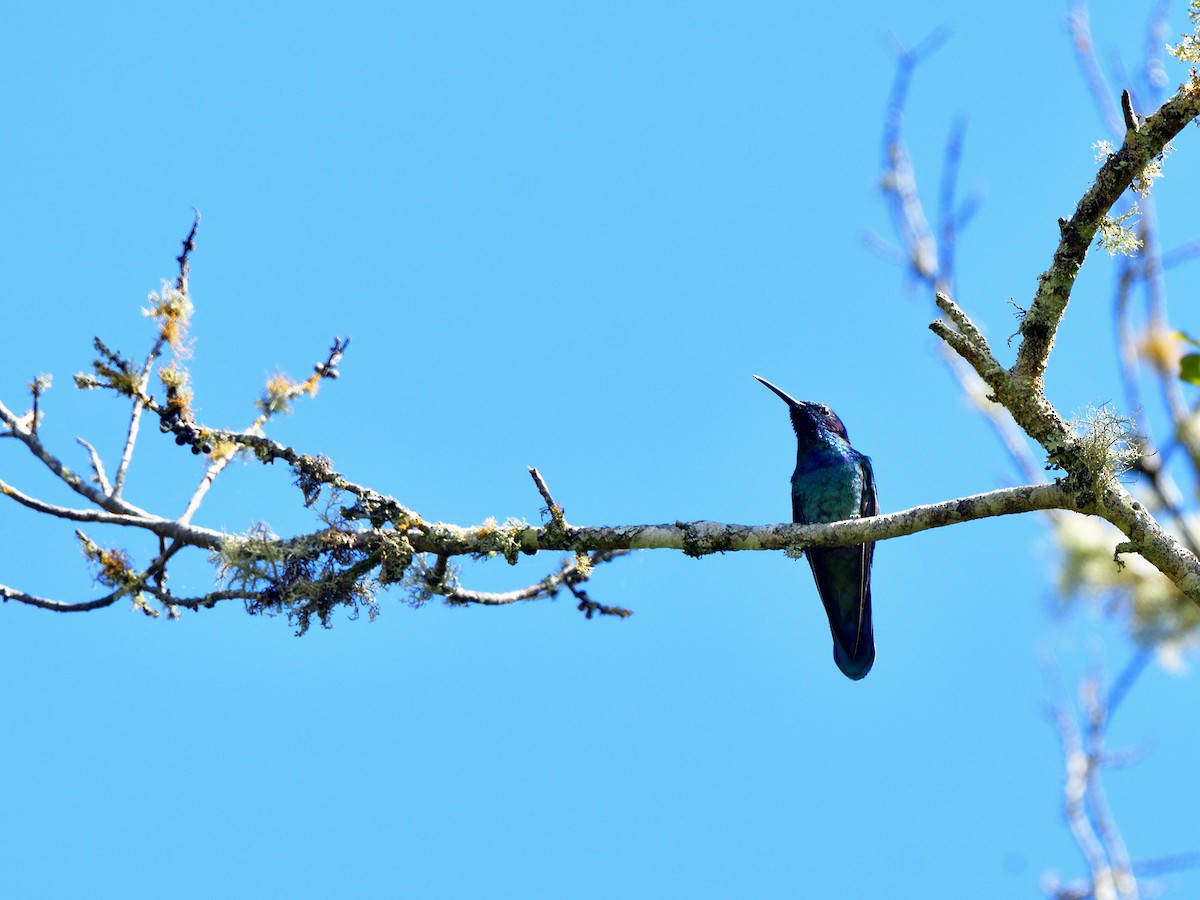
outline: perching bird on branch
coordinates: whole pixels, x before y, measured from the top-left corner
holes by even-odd
[[[754,377],[786,402],[797,439],[797,465],[791,479],[793,522],[806,524],[825,523],[878,514],[877,492],[870,459],[852,448],[843,422],[829,407],[819,403],[798,401],[758,375]],[[870,582],[874,543],[867,543],[851,547],[837,548],[811,547],[805,550],[832,631],[834,660],[845,676],[858,681],[870,671],[875,658],[873,635]]]

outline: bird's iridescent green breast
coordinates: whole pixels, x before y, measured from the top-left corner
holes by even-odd
[[[798,452],[797,466],[792,478],[792,490],[795,508],[805,522],[833,522],[860,516],[864,485],[858,454],[840,437],[826,432],[822,439],[811,443]]]

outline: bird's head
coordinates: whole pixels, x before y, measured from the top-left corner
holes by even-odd
[[[796,400],[776,386],[755,374],[756,379],[782,399],[788,406],[793,426],[798,438],[810,437],[823,430],[834,434],[849,442],[848,435],[843,423],[830,407],[822,403]]]

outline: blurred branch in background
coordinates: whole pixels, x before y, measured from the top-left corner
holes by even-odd
[[[1117,710],[1150,661],[1153,651],[1140,647],[1111,686],[1106,689],[1103,667],[1097,663],[1078,688],[1078,704],[1072,704],[1052,658],[1043,658],[1043,669],[1052,698],[1048,713],[1059,735],[1064,757],[1063,811],[1068,827],[1090,873],[1087,878],[1064,883],[1055,872],[1045,874],[1042,889],[1054,900],[1108,900],[1137,900],[1148,886],[1157,894],[1160,886],[1147,884],[1146,879],[1200,866],[1200,852],[1142,860],[1132,860],[1107,799],[1102,780],[1104,770],[1135,764],[1145,756],[1145,750],[1114,751],[1108,747],[1108,733]]]

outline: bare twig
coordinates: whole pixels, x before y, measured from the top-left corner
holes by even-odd
[[[1132,97],[1129,90],[1127,89],[1122,91],[1121,98],[1121,107],[1126,130],[1131,131],[1137,131],[1140,126],[1140,121],[1134,109]]]
[[[539,471],[533,467],[529,467],[529,472],[539,492],[546,503],[546,511],[554,525],[560,528],[567,527],[563,508],[555,502],[546,484]]]
[[[38,436],[22,424],[22,421],[0,402],[0,419],[10,430],[11,434],[25,445],[33,455],[70,488],[100,508],[119,514],[149,516],[145,511],[115,496],[111,496],[102,492],[75,473],[46,448]]]
[[[4,585],[0,583],[0,601],[7,602],[11,600],[35,607],[56,612],[84,612],[104,608],[110,606],[119,598],[128,595],[125,591],[118,589],[105,596],[88,601],[73,602],[65,602],[35,595]]]
[[[40,422],[39,399],[51,385],[51,376],[43,374],[34,379],[29,386],[32,399],[32,411],[30,415],[30,421],[29,428],[32,434],[36,436]]]
[[[598,603],[589,599],[587,594],[579,585],[588,579],[593,567],[623,555],[626,551],[595,552],[563,565],[560,571],[552,573],[534,584],[517,590],[501,593],[494,593],[471,590],[456,587],[440,591],[450,603],[496,606],[542,599],[552,599],[565,586],[579,601],[578,609],[590,620],[595,614],[626,618],[632,614],[631,610]],[[438,561],[446,559],[443,554]]]
[[[135,398],[132,402],[125,443],[112,485],[111,494],[114,499],[120,497],[131,461],[138,436],[143,407],[140,398]],[[141,394],[146,392],[154,362],[160,354],[165,339],[160,335],[148,355],[142,370],[139,383]]]
[[[1067,21],[1068,29],[1071,35],[1076,57],[1094,101],[1110,133],[1116,135],[1121,133],[1121,115],[1113,101],[1113,93],[1108,84],[1099,65],[1091,32],[1087,4],[1084,0],[1074,0]]]
[[[958,235],[962,217],[956,200],[958,176],[961,164],[966,124],[964,119],[958,118],[954,122],[948,134],[945,147],[941,186],[939,194],[939,228],[940,238],[937,245],[938,257],[938,284],[948,292],[953,292]]]
[[[914,274],[924,282],[937,277],[937,259],[936,242],[930,230],[918,192],[908,149],[901,136],[906,99],[915,67],[945,41],[949,30],[943,27],[934,31],[912,50],[906,50],[893,40],[893,48],[897,61],[886,112],[883,145],[884,191],[894,228],[901,237],[902,246],[908,251],[908,264]]]
[[[179,268],[179,273],[176,283],[177,290],[184,294],[188,294],[190,263],[190,255],[196,248],[195,237],[201,221],[201,214],[198,209],[193,208],[194,214],[194,221],[188,234],[182,242],[182,251],[176,258]]]
[[[111,494],[111,486],[107,478],[103,464],[96,449],[87,441],[82,438],[77,438],[77,442],[88,451],[95,479],[101,491],[107,494]]]
[[[207,549],[217,549],[223,537],[221,533],[204,527],[185,524],[155,516],[140,510],[132,513],[112,513],[105,510],[80,510],[49,503],[30,496],[0,480],[0,495],[6,496],[33,511],[68,521],[87,522],[139,528],[164,538],[181,541],[187,545]]]

